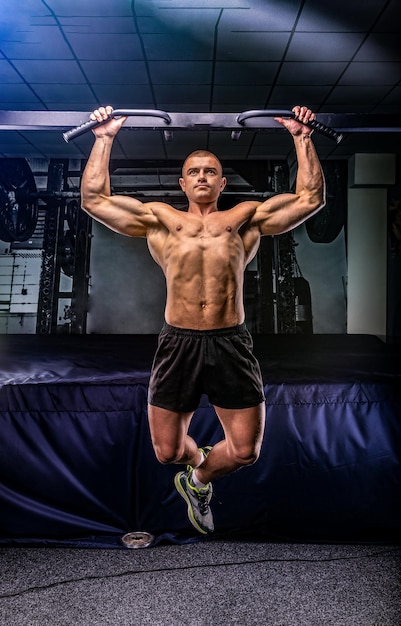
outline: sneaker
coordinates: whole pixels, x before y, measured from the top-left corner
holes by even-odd
[[[212,450],[212,446],[205,446],[203,447],[198,447],[199,451],[201,451],[204,457],[205,460],[206,458],[211,450]],[[186,465],[186,471],[189,472],[193,469],[195,469],[190,465]]]
[[[214,526],[212,513],[209,505],[213,491],[211,483],[204,488],[198,489],[193,486],[189,480],[193,470],[189,472],[182,471],[175,475],[174,483],[177,490],[187,503],[188,507],[188,517],[193,526],[202,534],[213,532]]]
[[[203,446],[205,447],[200,447],[199,449],[203,454],[205,458],[207,457],[209,453],[212,449],[212,446]]]

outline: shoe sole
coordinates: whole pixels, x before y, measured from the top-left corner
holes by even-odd
[[[181,484],[180,477],[180,472],[174,477],[174,483],[177,490],[179,494],[183,497],[186,502],[188,507],[187,512],[189,520],[191,523],[200,533],[205,535],[209,532],[200,527],[194,516],[191,502],[186,492]]]

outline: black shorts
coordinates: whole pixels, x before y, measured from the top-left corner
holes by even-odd
[[[263,384],[259,364],[252,352],[253,344],[251,336],[244,324],[228,328],[201,331],[177,328],[164,323],[159,339],[158,347],[154,359],[149,386],[148,404],[178,412],[192,412],[198,407],[202,394],[207,394],[209,401],[216,406],[229,409],[247,408],[259,405],[264,399]]]

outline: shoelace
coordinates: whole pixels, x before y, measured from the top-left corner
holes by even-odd
[[[198,490],[195,492],[197,493],[199,510],[201,514],[201,515],[205,515],[208,513],[209,507],[209,491],[208,489],[207,493],[203,493]]]

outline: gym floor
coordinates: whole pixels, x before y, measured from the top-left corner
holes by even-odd
[[[213,626],[254,626],[399,626],[401,618],[401,545],[333,545],[206,541],[181,546],[161,544],[153,548],[116,550],[8,547],[0,549],[0,624],[16,626],[107,626]]]

